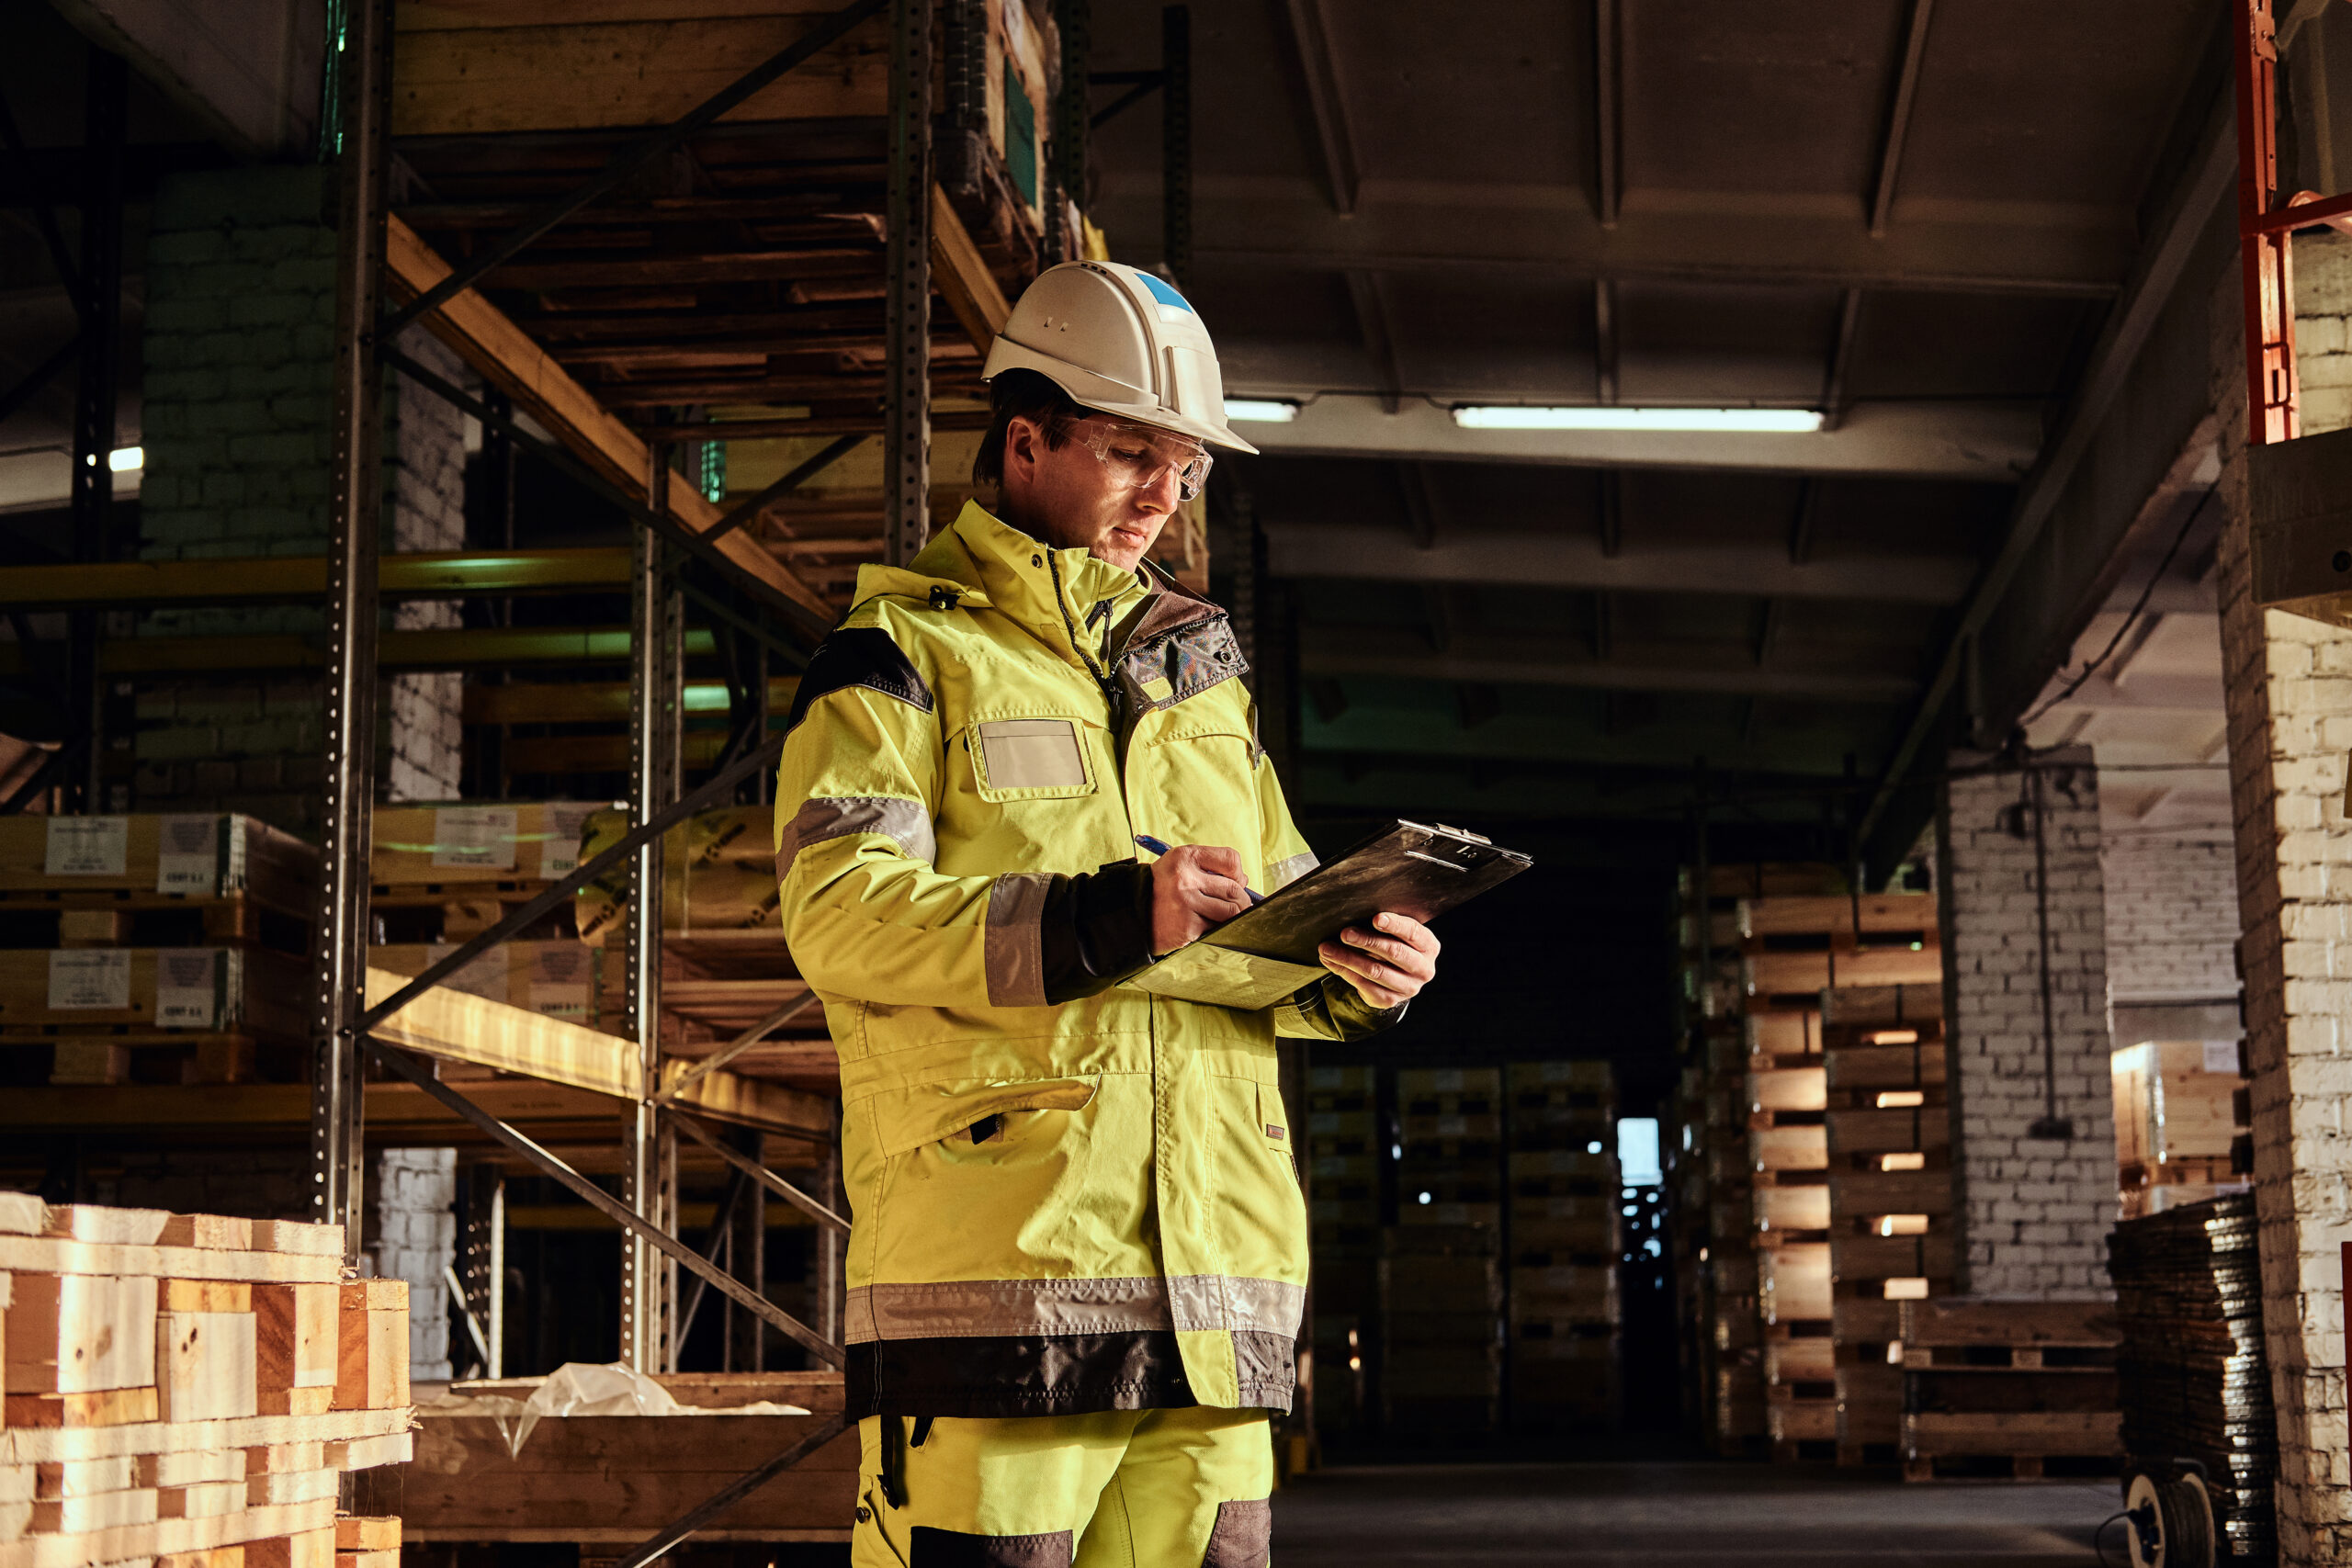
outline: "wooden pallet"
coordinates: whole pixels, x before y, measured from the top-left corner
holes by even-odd
[[[1900,1316],[1905,1385],[1902,1440],[1906,1480],[1922,1481],[1987,1472],[2034,1480],[2048,1475],[2111,1473],[2121,1453],[2115,1354],[2119,1342],[2115,1311],[2109,1303],[1951,1298],[1904,1303]]]

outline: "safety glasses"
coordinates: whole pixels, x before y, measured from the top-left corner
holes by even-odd
[[[1120,483],[1137,490],[1157,484],[1164,473],[1174,472],[1182,500],[1190,501],[1201,491],[1212,466],[1213,457],[1197,444],[1161,430],[1097,416],[1081,420],[1064,416],[1057,423],[1057,433],[1091,452]]]

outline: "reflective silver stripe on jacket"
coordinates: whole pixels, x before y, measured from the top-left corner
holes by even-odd
[[[1299,1285],[1255,1278],[1194,1275],[1083,1280],[984,1280],[861,1286],[848,1292],[844,1342],[854,1344],[884,1339],[956,1337],[1012,1337],[1159,1331],[1263,1331],[1295,1337],[1302,1320],[1305,1292]]]
[[[983,959],[989,1005],[1000,1007],[1039,1007],[1046,1005],[1043,978],[1042,913],[1053,882],[1049,874],[1015,873],[1000,875],[991,885],[987,913]]]
[[[1319,865],[1318,858],[1310,850],[1274,863],[1266,868],[1267,887],[1263,890],[1270,895],[1303,876]]]
[[[813,797],[807,799],[785,829],[775,861],[779,885],[786,876],[797,855],[808,846],[840,837],[871,833],[892,838],[909,857],[929,863],[936,860],[936,842],[929,809],[920,801],[896,797]]]

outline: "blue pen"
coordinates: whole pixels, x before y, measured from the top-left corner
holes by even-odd
[[[1134,836],[1134,840],[1137,845],[1157,855],[1164,856],[1171,852],[1171,847],[1162,840],[1149,835],[1138,834]],[[1265,896],[1245,886],[1245,891],[1253,906],[1265,902]]]

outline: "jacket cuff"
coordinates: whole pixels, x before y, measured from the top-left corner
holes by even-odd
[[[1331,1041],[1348,1042],[1366,1038],[1401,1021],[1410,1005],[1409,999],[1388,1009],[1376,1009],[1363,998],[1347,980],[1332,974],[1303,987],[1290,1000],[1309,1024]]]
[[[1151,868],[1132,860],[1103,866],[1093,874],[1054,877],[1041,915],[1040,939],[1046,1001],[1052,1006],[1094,994],[1151,964]]]

